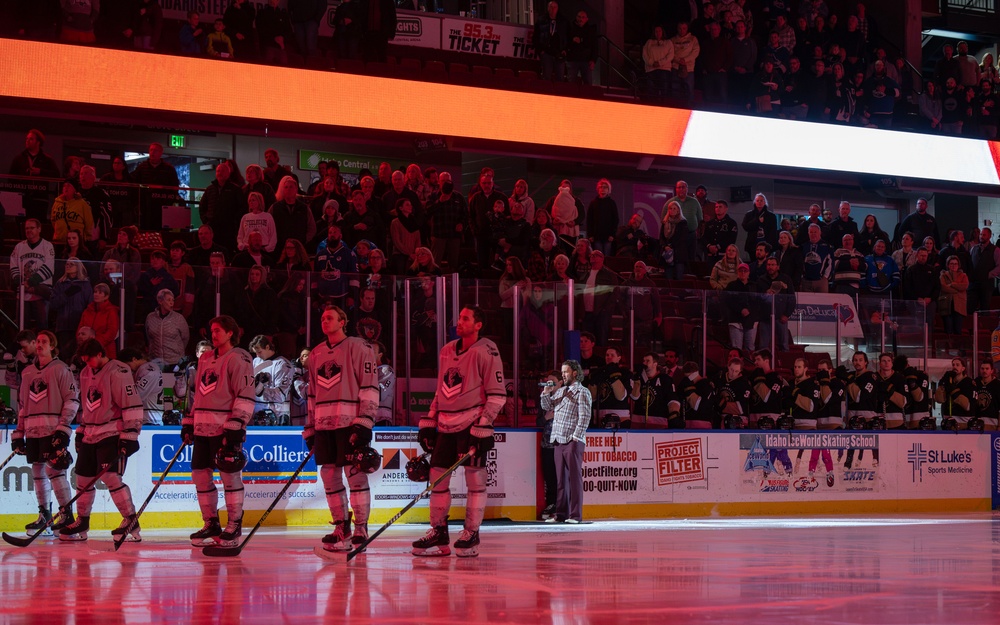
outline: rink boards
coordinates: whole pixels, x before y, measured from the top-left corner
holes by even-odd
[[[998,489],[1000,442],[996,435],[940,433],[806,432],[616,432],[593,430],[588,433],[583,472],[585,515],[588,519],[771,514],[853,514],[869,512],[918,512],[990,510]],[[539,432],[531,430],[499,430],[487,464],[489,500],[487,519],[536,520],[541,496]],[[258,519],[307,453],[299,428],[253,428],[244,445],[250,459],[244,473],[248,519]],[[414,428],[376,429],[373,445],[382,455],[382,467],[371,475],[372,523],[383,523],[425,488],[406,479],[405,464],[420,453]],[[201,523],[190,473],[191,448],[186,448],[144,512],[144,527],[187,527]],[[149,428],[142,433],[140,451],[129,459],[126,475],[137,506],[143,502],[178,448],[179,428]],[[268,525],[322,525],[330,520],[327,505],[314,462],[310,461],[268,519]],[[36,503],[29,469],[19,456],[3,470],[0,530],[16,530],[33,517]],[[91,523],[97,527],[117,526],[119,518],[103,485],[99,489]],[[453,480],[453,519],[463,518],[464,478],[459,470]],[[413,508],[402,521],[426,521],[426,499]],[[0,444],[0,458],[10,454],[10,441]]]

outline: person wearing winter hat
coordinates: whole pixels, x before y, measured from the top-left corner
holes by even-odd
[[[69,231],[76,229],[82,233],[84,240],[89,241],[93,236],[94,223],[90,205],[79,195],[78,183],[70,178],[62,183],[62,191],[53,204],[50,215],[50,220],[54,227],[53,244],[62,245],[66,243],[66,236]]]

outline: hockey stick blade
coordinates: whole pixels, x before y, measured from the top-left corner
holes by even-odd
[[[474,455],[470,448],[470,452],[461,456],[458,460],[435,480],[429,483],[427,487],[378,530],[372,534],[362,543],[357,547],[347,553],[346,561],[349,562],[358,555],[366,550],[367,546],[392,525],[397,521],[419,501],[430,494],[435,487]]]
[[[246,536],[238,545],[232,546],[212,545],[204,547],[202,551],[203,555],[211,557],[234,557],[239,555],[244,547],[263,524],[268,516],[285,494],[302,470],[313,456],[313,452],[311,449],[305,458],[295,471],[255,525]]]
[[[345,562],[349,552],[345,551],[330,551],[325,549],[321,546],[316,546],[313,550],[314,554],[324,560],[332,562]]]
[[[26,547],[31,544],[37,535],[25,537],[19,537],[10,535],[5,532],[2,535],[2,539],[9,544],[18,547]]]

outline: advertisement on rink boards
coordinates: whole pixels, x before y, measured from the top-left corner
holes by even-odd
[[[512,517],[526,509],[533,511],[536,503],[535,468],[537,461],[537,433],[500,431],[495,433],[495,446],[487,460],[488,490],[487,518]],[[265,510],[308,454],[300,428],[250,428],[244,448],[249,460],[244,470],[246,510]],[[373,510],[385,509],[387,519],[423,490],[427,484],[411,482],[406,476],[405,463],[422,453],[416,440],[416,430],[400,428],[375,429],[372,445],[382,456],[382,467],[369,476]],[[140,434],[140,450],[128,460],[125,477],[137,506],[147,497],[180,445],[179,427],[150,428]],[[171,515],[158,513],[196,512],[198,508],[190,467],[193,448],[188,446],[182,452],[145,512],[149,527],[172,526]],[[37,508],[31,470],[22,457],[15,457],[2,472],[4,510],[0,515],[0,529],[21,531],[24,527],[13,522],[12,515],[33,515]],[[325,493],[314,460],[309,460],[276,509],[327,512]],[[103,483],[98,483],[94,513],[117,512]],[[452,480],[455,505],[463,505],[465,496],[464,470],[459,469]],[[224,506],[221,481],[215,473],[220,508]],[[0,445],[2,459],[11,454],[8,442]],[[75,486],[78,479],[71,468],[71,484]],[[287,517],[292,525],[300,516]],[[428,506],[425,499],[417,507]]]

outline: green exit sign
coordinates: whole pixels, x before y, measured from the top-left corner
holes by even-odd
[[[170,144],[172,148],[184,148],[186,144],[186,137],[182,135],[170,135]]]

